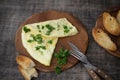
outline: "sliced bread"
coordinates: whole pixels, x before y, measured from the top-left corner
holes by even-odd
[[[120,25],[120,9],[117,14],[117,20],[119,23]]]
[[[35,66],[35,63],[29,58],[25,56],[20,55],[19,54],[16,58],[17,63],[25,69],[31,68]]]
[[[118,22],[115,17],[111,16],[108,12],[104,12],[103,15],[103,24],[106,30],[113,35],[117,36],[120,35],[120,24]]]
[[[116,45],[111,39],[102,29],[98,28],[94,28],[92,31],[93,36],[95,41],[102,47],[106,49],[111,51],[115,51],[117,49]]]
[[[18,68],[22,75],[25,79],[26,80],[31,80],[32,77],[38,77],[38,74],[35,68],[30,68],[26,69],[22,68],[24,67],[18,66]]]
[[[38,77],[38,74],[35,68],[33,67],[35,67],[35,63],[29,58],[25,56],[20,55],[19,54],[16,58],[17,63],[19,64],[18,68],[21,73],[25,79],[26,80],[31,80],[32,77]]]

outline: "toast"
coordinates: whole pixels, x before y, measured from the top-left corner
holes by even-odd
[[[31,80],[32,77],[38,77],[38,74],[35,68],[33,67],[35,67],[35,63],[29,58],[25,56],[20,55],[19,54],[16,58],[17,63],[19,64],[18,68],[21,73],[25,79],[26,80]]]
[[[18,68],[21,73],[25,79],[26,80],[31,80],[32,77],[38,77],[38,74],[35,68],[30,68],[26,69],[22,68],[24,67],[18,66]]]
[[[35,63],[29,58],[25,56],[20,55],[19,54],[16,58],[17,63],[25,69],[31,68],[35,66]]]
[[[103,14],[103,24],[106,30],[113,35],[117,36],[120,35],[120,25],[116,19],[116,18],[110,15],[109,13],[105,12]]]
[[[118,22],[119,22],[120,25],[120,9],[117,14],[117,18],[116,16]]]
[[[111,39],[102,29],[98,28],[94,28],[92,31],[92,32],[94,39],[99,45],[107,50],[114,51],[116,51],[117,48],[116,45]]]

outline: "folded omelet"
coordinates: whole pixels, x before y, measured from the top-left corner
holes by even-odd
[[[74,35],[78,33],[77,29],[65,18],[60,18],[62,19],[52,20],[37,23],[29,24],[28,24],[24,26],[23,25],[21,37],[22,37],[22,42],[24,47],[31,56],[36,60],[42,64],[46,66],[50,66],[50,64],[54,50],[57,43],[59,37],[65,37]]]

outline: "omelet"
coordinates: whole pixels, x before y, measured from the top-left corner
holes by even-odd
[[[22,43],[24,47],[31,56],[32,57],[36,60],[42,64],[46,66],[50,66],[50,64],[52,57],[55,48],[59,37],[65,37],[74,35],[78,33],[77,29],[65,18],[60,18],[62,19],[52,20],[37,23],[29,24],[28,24],[24,26],[23,26],[21,35],[22,39]]]
[[[43,35],[47,37],[63,37],[70,36],[74,35],[78,33],[77,29],[74,27],[76,26],[74,26],[65,18],[59,18],[61,19],[54,20],[44,21],[44,22],[29,24],[25,26],[30,27],[34,27],[35,30],[38,31]]]

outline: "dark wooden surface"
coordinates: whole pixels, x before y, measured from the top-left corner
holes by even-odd
[[[41,64],[37,61],[32,58],[23,46],[22,44],[21,35],[22,30],[23,26],[27,24],[31,24],[33,23],[46,21],[51,20],[62,18],[66,18],[69,21],[77,28],[78,32],[76,35],[67,37],[59,38],[55,48],[54,53],[59,53],[57,52],[61,49],[59,48],[64,48],[69,50],[71,49],[69,45],[68,46],[68,42],[70,42],[74,44],[85,54],[86,50],[87,50],[88,42],[88,35],[85,28],[81,23],[80,21],[79,21],[73,16],[68,13],[56,11],[55,10],[52,10],[48,11],[36,14],[31,15],[27,20],[22,23],[17,31],[15,39],[16,50],[18,51],[20,55],[24,55],[29,57],[34,60],[34,61],[36,64],[36,68],[41,71],[48,72],[54,71],[54,69],[57,65],[57,62],[55,58],[53,56],[50,66],[45,66]],[[72,56],[71,55],[68,59],[67,64],[63,66],[62,65],[62,70],[64,70],[68,69],[72,67],[78,63],[78,60]]]
[[[105,50],[96,44],[96,43],[93,39],[91,32],[92,29],[95,25],[95,23],[99,15],[105,10],[112,6],[119,5],[120,5],[120,0],[73,0],[75,1],[71,0],[1,0],[0,3],[0,80],[24,80],[22,76],[19,72],[17,68],[17,65],[15,59],[16,55],[18,54],[15,48],[15,35],[16,31],[22,22],[24,21],[30,16],[35,13],[41,12],[49,10],[56,10],[70,13],[71,14],[72,14],[84,24],[88,33],[89,39],[88,50],[87,50],[86,54],[90,62],[98,67],[104,71],[108,74],[114,79],[112,80],[120,80],[120,58],[115,57],[110,54]],[[44,72],[39,73],[39,77],[36,79],[32,79],[35,80],[91,80],[90,75],[89,77],[88,73],[84,67],[81,63],[78,63],[77,65],[65,71],[59,75],[57,75],[53,72],[46,73]]]

